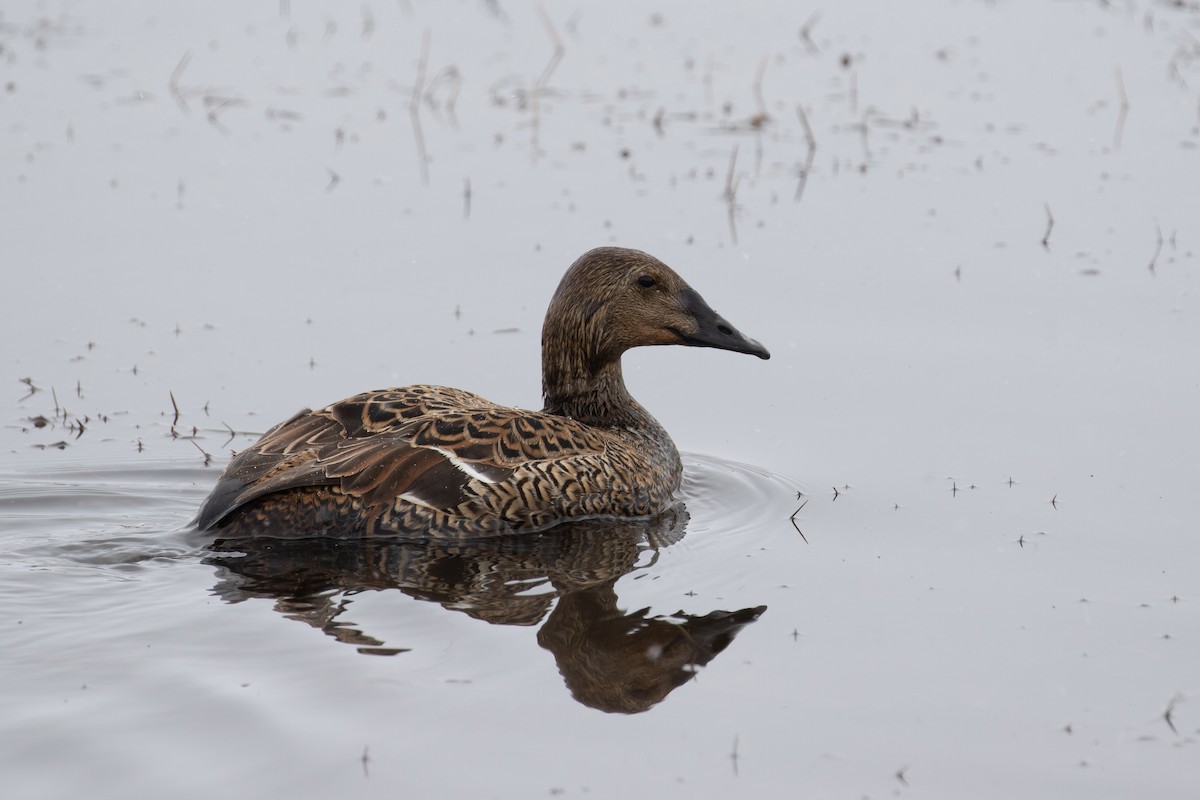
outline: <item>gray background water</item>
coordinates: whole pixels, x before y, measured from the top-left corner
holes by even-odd
[[[1193,797],[1200,788],[1197,752],[1200,400],[1197,229],[1200,212],[1200,12],[1188,4],[1059,2],[545,4],[462,2],[113,4],[14,1],[0,9],[0,617],[0,768],[5,796],[447,796],[662,796]],[[403,654],[368,658],[268,598],[226,603],[199,539],[182,531],[230,452],[301,407],[392,384],[444,382],[513,404],[537,407],[539,320],[562,271],[581,251],[608,242],[648,250],[673,265],[733,323],[772,349],[772,361],[664,347],[627,356],[629,388],[669,429],[688,456],[688,535],[616,583],[620,608],[664,615],[768,606],[699,676],[641,715],[608,715],[575,701],[533,627],[494,626],[394,590],[331,593],[343,620]]]

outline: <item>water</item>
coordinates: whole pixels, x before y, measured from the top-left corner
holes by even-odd
[[[1199,543],[1193,499],[1200,450],[1196,219],[1200,137],[1200,14],[1148,3],[843,3],[834,8],[612,4],[545,8],[517,3],[369,4],[330,10],[275,3],[164,10],[153,4],[15,3],[0,11],[0,252],[5,286],[0,313],[0,768],[6,797],[410,794],[441,797],[899,795],[950,797],[1196,795]],[[369,388],[427,382],[461,386],[503,403],[537,407],[540,316],[564,268],[584,250],[606,242],[642,248],[672,264],[724,317],[772,350],[771,362],[711,351],[653,348],[626,356],[627,383],[686,451],[683,508],[661,524],[457,549],[219,543],[186,527],[231,452],[291,413]],[[428,34],[418,118],[427,161],[420,161],[410,104]]]

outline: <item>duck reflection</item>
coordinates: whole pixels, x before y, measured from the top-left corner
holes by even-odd
[[[288,539],[257,537],[216,540],[206,561],[219,569],[214,593],[232,604],[252,598],[272,598],[280,614],[306,623],[366,654],[392,655],[408,649],[389,646],[342,618],[352,595],[362,591],[392,589],[493,624],[531,626],[545,620],[537,636],[539,644],[553,654],[567,686],[577,701],[606,712],[637,713],[651,708],[723,651],[740,629],[758,619],[766,606],[696,615],[681,612],[668,616],[648,616],[649,608],[627,613],[619,607],[615,584],[624,575],[653,565],[662,549],[683,538],[689,516],[681,503],[650,520],[592,520],[564,523],[542,534],[450,542],[418,542],[388,539],[345,540],[322,537]]]

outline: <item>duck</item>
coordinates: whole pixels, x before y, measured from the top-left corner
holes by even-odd
[[[674,506],[683,471],[679,452],[666,430],[628,392],[622,375],[621,356],[633,347],[671,345],[713,348],[770,359],[769,350],[728,323],[676,272],[654,256],[629,248],[601,247],[585,252],[568,268],[550,301],[541,335],[543,409],[536,411],[504,406],[462,389],[427,384],[364,392],[315,410],[305,409],[267,431],[257,442],[233,456],[192,522],[200,530],[220,532],[223,537],[394,536],[421,539],[455,539],[539,532],[565,521],[596,518],[651,519]]]

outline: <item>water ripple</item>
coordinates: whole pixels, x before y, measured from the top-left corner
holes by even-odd
[[[794,509],[793,500],[801,487],[797,481],[756,466],[726,460],[711,456],[690,453],[684,455],[685,472],[681,495],[692,517],[689,532],[693,535],[710,529],[732,534],[751,531],[786,520]]]
[[[72,463],[15,475],[0,475],[0,518],[7,533],[0,543],[0,560],[34,569],[77,567],[126,570],[132,565],[198,554],[200,548],[182,532],[213,478],[214,471],[165,461],[140,461],[136,464],[100,465],[93,463]]]

